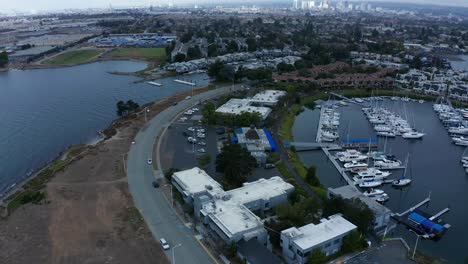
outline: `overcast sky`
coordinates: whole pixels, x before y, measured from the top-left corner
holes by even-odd
[[[39,11],[48,10],[55,10],[69,8],[86,8],[107,7],[110,3],[114,6],[119,6],[146,5],[153,4],[151,5],[166,4],[172,1],[172,2],[182,4],[191,3],[212,2],[225,3],[230,1],[228,0],[150,0],[0,0],[0,13],[8,13],[14,10],[19,11],[28,11],[35,10]],[[468,0],[388,0],[385,2],[405,2],[434,4],[455,5],[468,6]],[[386,0],[368,0],[368,2],[375,2],[384,1]],[[292,0],[284,0],[285,3],[290,2],[292,3]],[[248,1],[246,0],[234,0],[237,2]],[[258,1],[266,2],[269,0],[257,0]],[[255,0],[251,0],[247,2],[255,2]],[[275,2],[279,2],[279,0],[274,0]]]

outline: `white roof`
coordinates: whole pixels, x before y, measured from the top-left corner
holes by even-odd
[[[261,107],[251,106],[251,100],[247,99],[238,99],[232,98],[234,99],[231,99],[216,110],[216,112],[226,114],[231,114],[238,115],[242,113],[243,112],[248,112],[252,113],[256,112],[260,114],[265,119],[272,110],[269,108],[265,107]]]
[[[357,228],[355,225],[348,221],[339,214],[335,214],[337,215],[330,216],[329,219],[322,219],[320,224],[316,225],[312,223],[302,227],[298,228],[293,227],[281,232],[290,237],[294,244],[304,252],[309,249],[328,241],[332,240],[337,237],[344,235]]]
[[[285,91],[275,90],[266,90],[258,93],[250,99],[250,100],[254,102],[261,103],[276,104],[281,97],[286,95],[286,93]]]
[[[235,202],[231,200],[226,201],[222,200],[214,200],[208,203],[203,205],[202,213],[208,214],[210,218],[230,239],[234,235],[251,231],[258,229],[263,229],[263,224],[257,216],[244,206]]]
[[[256,181],[244,183],[242,187],[228,191],[227,193],[231,196],[231,200],[235,201],[240,204],[245,204],[253,201],[264,200],[268,200],[274,197],[279,196],[293,190],[294,186],[289,183],[285,182],[282,178],[276,176],[269,179],[260,179]]]
[[[207,192],[215,193],[224,192],[221,185],[207,174],[205,171],[195,166],[194,168],[187,170],[177,172],[173,174],[173,179],[175,180],[188,196],[204,191],[209,191]]]

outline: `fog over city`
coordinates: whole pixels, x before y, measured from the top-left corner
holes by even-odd
[[[187,4],[214,4],[243,3],[249,4],[262,3],[273,3],[284,4],[293,1],[263,0],[255,0],[257,1],[243,0],[230,1],[222,0],[203,0],[199,1],[193,0],[165,1],[167,0],[86,0],[71,0],[67,1],[57,0],[44,0],[40,1],[32,0],[18,0],[14,1],[8,0],[0,0],[1,7],[0,13],[7,11],[37,11],[54,10],[70,8],[99,8],[106,7],[110,5],[117,6],[132,6],[165,5],[171,3],[180,5]],[[388,1],[382,0],[371,0],[365,2],[397,2],[406,3],[427,4],[456,6],[468,6],[468,1],[464,0],[450,0],[446,1],[430,0],[410,0],[404,1],[392,0]]]

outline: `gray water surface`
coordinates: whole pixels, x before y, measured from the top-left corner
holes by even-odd
[[[129,61],[106,61],[72,67],[28,70],[12,70],[0,74],[0,193],[4,192],[36,170],[52,160],[69,146],[82,143],[89,143],[98,137],[97,132],[107,127],[116,117],[116,102],[120,100],[127,100],[131,99],[141,104],[172,95],[178,92],[191,89],[190,86],[173,82],[174,77],[158,80],[164,86],[158,87],[143,82],[134,84],[140,78],[129,76],[108,74],[111,72],[132,72],[146,68],[146,63]],[[178,78],[196,82],[199,86],[209,83],[205,74],[197,74]]]

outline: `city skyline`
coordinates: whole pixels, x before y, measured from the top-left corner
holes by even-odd
[[[104,8],[110,5],[117,7],[122,6],[133,6],[166,5],[172,2],[176,2],[180,5],[189,4],[215,4],[218,2],[221,4],[226,3],[222,1],[206,0],[199,1],[189,0],[170,1],[156,0],[73,0],[65,1],[55,0],[41,0],[43,1],[25,0],[12,1],[6,0],[0,0],[1,8],[0,13],[19,12],[51,11],[55,10],[72,9],[100,8]],[[399,0],[368,0],[369,3],[378,3],[393,2],[411,4],[425,4],[451,6],[459,6],[468,7],[468,1],[460,0],[453,0],[441,2],[437,0],[411,0],[407,1]],[[263,3],[271,2],[274,3],[285,3],[294,2],[291,0],[280,1],[258,0],[254,1],[240,0],[236,0],[235,3],[241,3],[245,2],[246,4]],[[351,1],[352,2],[362,2],[360,1]]]

